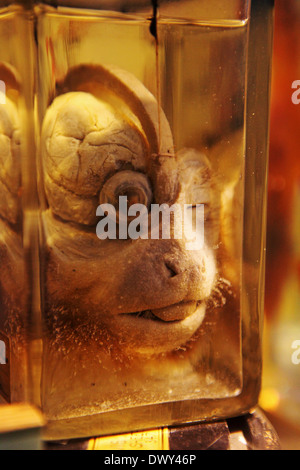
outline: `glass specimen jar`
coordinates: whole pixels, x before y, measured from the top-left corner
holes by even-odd
[[[35,273],[32,269],[31,259],[34,254],[34,246],[38,249],[38,241],[34,244],[32,236],[38,225],[33,221],[38,219],[35,160],[35,132],[33,123],[34,83],[34,62],[33,45],[34,41],[32,13],[23,6],[10,1],[0,1],[0,8],[0,173],[0,257],[1,269],[0,292],[0,399],[13,402],[22,401],[36,401],[31,392],[38,387],[33,386],[32,377],[33,367],[29,367],[31,353],[35,344],[35,339],[41,339],[35,333],[40,322],[34,322],[33,290]],[[24,44],[26,44],[26,53],[24,53]]]
[[[33,311],[29,313],[34,333],[28,340],[28,368],[32,377],[30,394],[48,419],[45,439],[56,439],[115,433],[195,421],[225,418],[247,412],[256,405],[260,387],[261,365],[261,316],[263,303],[266,170],[267,166],[269,78],[272,31],[272,1],[220,1],[189,0],[183,1],[96,1],[86,2],[41,2],[34,7],[37,76],[34,122],[36,133],[36,178],[39,206],[25,217],[25,226],[31,226],[29,258],[35,277],[30,280]]]

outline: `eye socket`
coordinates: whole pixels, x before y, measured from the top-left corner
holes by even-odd
[[[120,216],[119,211],[119,197],[127,197],[127,208],[135,204],[141,204],[147,207],[147,210],[149,210],[153,197],[151,186],[151,184],[148,178],[145,174],[133,171],[127,170],[125,171],[120,171],[107,180],[102,189],[99,196],[99,200],[100,204],[111,204],[117,209],[118,220]]]

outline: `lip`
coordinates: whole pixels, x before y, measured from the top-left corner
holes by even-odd
[[[123,314],[118,314],[118,322],[115,318],[110,328],[119,339],[119,344],[131,354],[154,355],[171,352],[185,345],[191,338],[201,325],[205,315],[206,309],[206,301],[192,302],[194,306],[191,311],[191,302],[181,302],[162,309],[151,309],[146,310],[139,312]],[[188,315],[181,314],[181,317],[173,320],[167,319],[166,313],[178,311],[178,309],[193,312]],[[157,317],[158,314],[166,319]]]
[[[166,324],[171,323],[176,323],[180,322],[184,320],[188,317],[193,315],[198,309],[203,302],[202,299],[198,301],[182,301],[162,308],[156,309],[149,309],[137,312],[121,314],[122,315],[134,317],[138,319],[148,320],[152,321],[161,322]]]

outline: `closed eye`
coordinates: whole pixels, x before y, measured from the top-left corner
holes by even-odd
[[[199,203],[195,204],[187,205],[187,209],[189,210],[193,210],[194,211],[204,206],[204,220],[209,220],[211,213],[211,207],[210,203]]]
[[[196,204],[187,205],[187,209],[196,209],[204,206],[205,213],[206,211],[210,211],[210,203],[198,203]]]

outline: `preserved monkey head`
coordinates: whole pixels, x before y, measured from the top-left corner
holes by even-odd
[[[186,344],[198,330],[205,316],[207,302],[215,286],[217,271],[214,247],[217,236],[217,226],[212,227],[210,214],[216,205],[209,162],[204,155],[194,149],[185,149],[175,152],[170,128],[166,118],[152,94],[135,78],[121,70],[96,66],[82,66],[71,70],[61,86],[59,94],[47,109],[42,128],[42,156],[44,185],[48,208],[44,215],[45,234],[47,247],[46,298],[49,313],[61,310],[85,322],[87,318],[99,326],[99,331],[105,330],[126,352],[151,355],[173,351]],[[148,236],[120,238],[118,213],[120,196],[125,197],[129,208],[137,203],[144,205],[149,225]],[[151,237],[151,214],[153,205],[182,208],[182,214],[187,215],[182,222],[184,226],[180,237],[175,237],[171,226],[170,237]],[[96,236],[97,206],[108,203],[115,209],[117,229],[115,238],[100,239]],[[193,225],[193,214],[198,204],[204,206],[204,241],[198,249],[187,249],[188,235],[187,224]],[[170,225],[174,225],[175,214],[170,210]],[[160,235],[163,221],[159,220]]]

